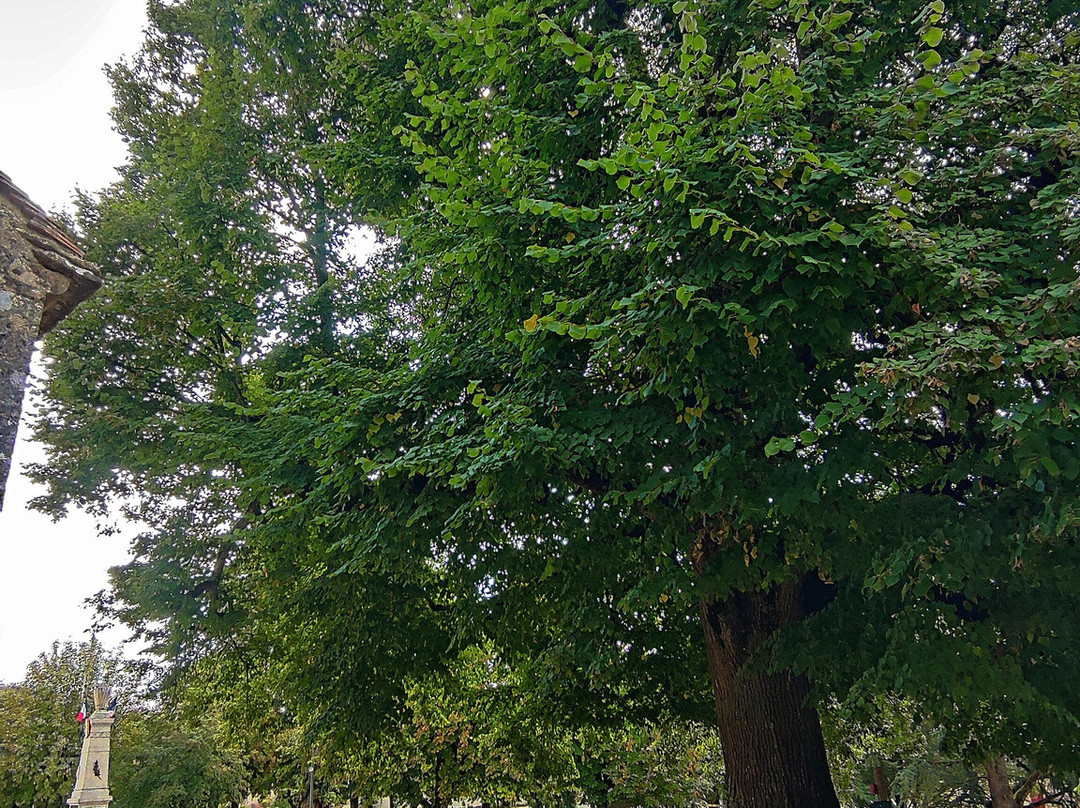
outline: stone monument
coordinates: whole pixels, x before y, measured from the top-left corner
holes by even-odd
[[[84,260],[83,254],[61,227],[14,185],[6,174],[0,171],[0,510],[3,506],[5,486],[22,405],[25,382],[35,340],[50,330],[82,301],[94,293],[102,285],[101,270]]]
[[[109,709],[109,690],[100,686],[94,689],[94,712],[85,719],[86,727],[74,791],[67,802],[68,806],[87,808],[110,805],[112,799],[109,789],[109,763],[112,726],[114,719]]]

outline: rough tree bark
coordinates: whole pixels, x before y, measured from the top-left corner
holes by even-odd
[[[991,800],[992,808],[1019,808],[1008,778],[1005,761],[999,757],[985,765]]]
[[[873,774],[875,789],[875,800],[879,802],[890,802],[891,798],[889,779],[882,766],[873,766]]]
[[[838,808],[839,804],[830,775],[818,714],[808,700],[811,685],[806,678],[787,671],[769,672],[751,657],[779,628],[801,619],[824,604],[824,586],[812,572],[761,592],[737,592],[725,599],[703,601],[700,608],[724,758],[728,805],[732,808]],[[695,567],[700,575],[707,567],[709,554],[719,545],[702,538],[695,554]]]

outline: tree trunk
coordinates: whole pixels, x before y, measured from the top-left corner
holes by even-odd
[[[445,803],[442,794],[442,785],[440,781],[441,761],[441,756],[436,754],[434,768],[434,791],[432,803],[432,808],[445,808]]]
[[[1019,808],[1007,775],[1005,761],[999,757],[985,765],[991,800],[992,808]]]
[[[873,774],[875,789],[875,800],[879,802],[890,802],[891,797],[889,780],[882,766],[873,766]]]
[[[815,575],[780,584],[765,592],[735,593],[725,600],[703,601],[701,612],[724,758],[728,805],[732,808],[838,808],[839,804],[830,775],[820,723],[815,709],[807,701],[811,686],[806,678],[789,672],[769,673],[762,663],[747,664],[756,650],[778,629],[807,615],[807,590],[822,586]]]

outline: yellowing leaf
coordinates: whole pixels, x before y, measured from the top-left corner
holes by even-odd
[[[990,366],[994,369],[1000,368],[1004,363],[1004,358],[1000,355],[994,355],[990,357],[989,362]]]
[[[538,316],[539,315],[535,314],[528,319],[524,321],[523,325],[526,332],[531,333],[535,332],[538,325]]]
[[[970,403],[974,405],[978,404],[980,400],[980,396],[976,394],[972,393],[967,395],[967,398]]]
[[[758,346],[760,342],[759,338],[750,331],[748,327],[744,327],[744,335],[747,340],[749,351],[754,358],[758,357],[760,352]]]

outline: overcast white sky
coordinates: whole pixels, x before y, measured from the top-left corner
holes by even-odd
[[[146,23],[145,0],[0,0],[0,168],[39,205],[50,211],[68,205],[75,186],[94,191],[115,179],[114,167],[124,162],[125,146],[110,125],[111,92],[101,68],[138,49]],[[57,523],[27,509],[26,502],[37,493],[21,475],[23,464],[42,461],[40,449],[28,443],[24,417],[0,523],[0,556],[3,560],[4,586],[0,588],[0,682],[21,681],[27,664],[56,640],[84,640],[93,616],[82,602],[105,586],[107,568],[123,561],[127,555],[127,537],[98,537],[93,520],[77,513]],[[116,642],[122,635],[114,631],[103,639]]]

